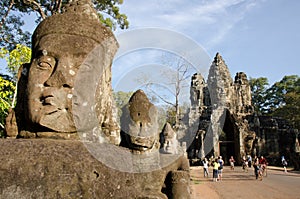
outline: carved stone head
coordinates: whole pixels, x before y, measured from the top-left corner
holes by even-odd
[[[162,134],[163,139],[161,140],[163,141],[161,150],[163,153],[174,154],[178,154],[178,142],[176,133],[174,131],[169,123],[166,123],[163,129]]]
[[[111,31],[100,23],[96,12],[91,6],[89,1],[81,0],[83,1],[75,1],[66,7],[64,13],[51,16],[42,21],[36,29],[32,37],[32,59],[29,67],[27,81],[27,101],[25,114],[27,122],[39,130],[43,128],[49,131],[60,132],[74,132],[77,130],[74,123],[73,104],[74,106],[74,93],[76,89],[87,89],[89,91],[88,96],[76,96],[76,102],[78,106],[89,106],[90,112],[95,111],[99,121],[99,126],[110,126],[107,124],[103,124],[104,120],[111,122],[111,109],[110,99],[111,101],[110,68],[113,57],[117,49],[118,45]],[[93,98],[94,104],[83,98],[87,97]],[[94,85],[95,90],[89,90],[88,85]],[[103,113],[103,109],[108,110]]]
[[[123,135],[124,140],[123,145],[133,150],[133,152],[140,153],[146,153],[155,150],[159,150],[159,136],[157,116],[157,111],[155,107],[148,99],[146,95],[142,90],[137,90],[132,96],[129,101],[128,105],[123,108],[123,113],[121,119],[121,124]]]

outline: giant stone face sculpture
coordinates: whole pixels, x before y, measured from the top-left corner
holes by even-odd
[[[38,136],[42,137],[51,131],[57,134],[70,133],[74,133],[80,131],[87,131],[98,128],[95,137],[103,137],[102,141],[118,144],[120,140],[119,135],[119,127],[114,117],[111,81],[111,65],[113,57],[117,50],[118,46],[117,42],[111,31],[100,23],[97,13],[92,7],[91,2],[87,0],[73,1],[67,6],[62,14],[56,14],[43,20],[36,29],[32,37],[32,58],[31,62],[28,66],[24,66],[21,78],[23,83],[18,90],[26,90],[18,96],[18,104],[16,110],[16,115],[21,136],[28,136],[28,132],[35,132]]]
[[[72,116],[72,103],[74,84],[78,70],[83,60],[96,44],[96,42],[89,38],[65,34],[58,37],[54,34],[50,34],[41,38],[39,42],[35,47],[33,59],[29,71],[27,90],[28,94],[28,119],[34,123],[58,132],[74,132],[76,129]],[[53,41],[55,41],[62,46],[53,45]]]

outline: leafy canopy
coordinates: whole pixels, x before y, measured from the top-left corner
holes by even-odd
[[[252,94],[252,103],[254,106],[256,112],[260,115],[267,115],[279,117],[286,119],[294,128],[300,129],[300,77],[297,75],[291,75],[285,76],[280,81],[275,83],[270,87],[268,89],[268,82],[267,78],[263,77],[257,78],[250,78],[250,83]]]
[[[64,5],[68,3],[71,0],[2,0],[0,3],[0,46],[5,47],[10,51],[15,48],[16,45],[19,44],[30,46],[30,33],[24,29],[25,22],[24,17],[25,15],[37,16],[35,22],[38,23],[44,19],[56,13],[61,13]],[[107,26],[114,30],[116,29],[117,25],[122,29],[128,28],[129,23],[126,15],[121,13],[118,6],[123,3],[123,0],[91,0],[96,10],[98,11],[100,20]]]
[[[16,82],[17,77],[17,73],[20,66],[25,63],[29,63],[31,58],[31,49],[25,45],[17,44],[15,49],[14,49],[11,51],[5,48],[4,47],[0,49],[0,58],[5,59],[7,63],[7,70],[13,77]]]
[[[15,83],[12,81],[11,80],[9,76],[5,75],[0,75],[0,128],[1,126],[0,135],[1,137],[3,132],[4,127],[5,119],[8,113],[9,107],[10,109],[13,105],[13,98],[15,90]]]

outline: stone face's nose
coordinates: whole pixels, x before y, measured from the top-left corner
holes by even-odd
[[[57,65],[55,70],[45,83],[44,85],[47,87],[58,87],[73,88],[74,86],[74,79],[75,78],[71,77],[75,75],[75,72],[73,70],[67,69],[66,65],[69,64],[65,62],[65,63],[58,62],[58,65]]]

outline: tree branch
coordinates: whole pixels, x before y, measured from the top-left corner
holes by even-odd
[[[41,6],[38,2],[30,0],[31,1],[23,0],[24,3],[28,5],[33,4],[32,9],[37,11],[41,16],[43,20],[46,19],[47,16],[43,10]],[[33,7],[35,7],[36,5],[37,9]]]
[[[11,0],[10,3],[9,7],[8,8],[8,9],[5,14],[1,20],[0,25],[0,29],[2,29],[2,25],[3,26],[8,15],[10,11],[15,3],[14,4],[14,0]]]
[[[151,92],[164,102],[167,104],[168,104],[175,107],[174,103],[168,101],[159,95],[159,94],[149,87],[151,84],[152,83],[147,83],[146,86],[146,88],[150,90],[150,92]]]

